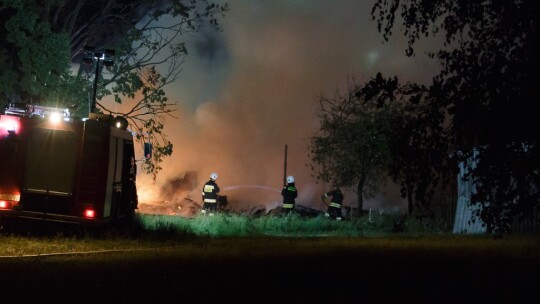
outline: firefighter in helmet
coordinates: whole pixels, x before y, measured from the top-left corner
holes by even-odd
[[[202,208],[201,213],[205,214],[207,213],[212,217],[217,210],[218,204],[218,194],[220,190],[219,186],[217,185],[216,180],[218,176],[216,172],[210,174],[210,179],[204,184],[202,192],[203,207]]]
[[[330,203],[328,204],[328,208],[324,216],[337,220],[342,220],[342,205],[344,196],[339,186],[334,185],[332,190],[325,193],[320,197],[326,204],[326,199],[330,197]]]
[[[288,176],[286,179],[286,183],[287,183],[284,187],[281,192],[281,194],[283,197],[282,212],[285,213],[289,213],[293,211],[295,206],[295,200],[297,197],[297,189],[295,186],[295,180],[293,176]]]

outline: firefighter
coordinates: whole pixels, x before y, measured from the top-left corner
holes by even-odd
[[[331,197],[329,205],[328,203],[328,208],[324,216],[337,220],[342,220],[342,205],[344,196],[341,190],[338,186],[334,185],[333,189],[325,193],[320,197],[326,204],[326,198]]]
[[[286,213],[285,214],[289,213],[293,211],[295,206],[295,200],[297,197],[297,189],[295,186],[295,180],[293,176],[288,176],[286,179],[287,184],[284,187],[281,192],[282,197],[283,195],[282,213]]]
[[[201,211],[202,215],[207,213],[212,217],[217,210],[218,204],[218,194],[220,190],[219,186],[217,185],[216,180],[218,176],[216,172],[210,174],[210,179],[204,184],[202,193],[203,207]]]

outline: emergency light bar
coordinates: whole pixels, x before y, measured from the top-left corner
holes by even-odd
[[[52,107],[21,103],[9,103],[4,112],[6,115],[10,115],[26,117],[31,117],[38,116],[43,117],[51,115],[52,116],[63,118],[64,120],[69,119],[71,115],[69,109],[65,108],[60,108]]]

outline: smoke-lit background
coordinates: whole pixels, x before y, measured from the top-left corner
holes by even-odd
[[[202,186],[212,172],[217,172],[222,195],[227,195],[229,200],[244,205],[266,205],[268,209],[278,206],[282,200],[279,192],[283,185],[285,150],[287,144],[287,175],[294,175],[299,193],[298,204],[318,209],[325,209],[318,197],[329,188],[312,177],[307,150],[309,138],[317,133],[319,122],[316,116],[320,95],[333,96],[337,89],[345,89],[349,77],[362,84],[381,71],[385,77],[397,75],[402,82],[409,81],[427,83],[438,70],[436,62],[428,59],[424,52],[431,49],[419,47],[415,58],[405,57],[406,42],[397,30],[390,42],[385,44],[370,16],[372,1],[326,0],[305,1],[295,0],[228,0],[231,10],[221,22],[222,32],[204,31],[192,37],[187,37],[189,54],[179,81],[168,88],[169,97],[178,103],[177,119],[167,119],[165,132],[174,145],[172,157],[166,159],[155,183],[147,176],[139,174],[137,183],[141,202],[159,201],[192,200],[200,204]],[[365,208],[404,207],[395,187],[388,187],[384,194],[365,202]],[[348,192],[345,205],[356,202],[356,195]]]

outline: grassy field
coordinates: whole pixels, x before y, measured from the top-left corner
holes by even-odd
[[[198,301],[214,300],[263,301],[274,300],[284,302],[314,300],[336,302],[342,300],[369,301],[373,299],[384,302],[395,300],[431,303],[470,302],[474,300],[519,303],[526,303],[528,297],[538,298],[540,278],[540,236],[511,235],[497,238],[489,235],[465,236],[439,232],[440,225],[412,223],[408,229],[398,222],[403,231],[395,232],[395,220],[372,218],[370,224],[359,222],[326,222],[322,219],[278,218],[250,219],[227,215],[213,218],[183,219],[154,216],[141,216],[138,228],[129,232],[108,232],[97,235],[71,234],[61,231],[46,235],[27,232],[15,234],[4,230],[0,234],[0,289],[5,297],[12,296],[19,300],[53,300],[65,303],[127,302],[144,303],[152,302],[167,303],[191,299]],[[409,231],[413,226],[421,231]]]

